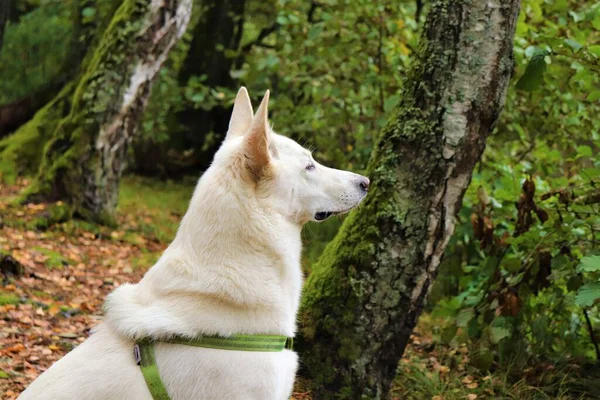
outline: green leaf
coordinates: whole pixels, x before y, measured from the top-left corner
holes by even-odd
[[[391,112],[398,104],[400,100],[400,95],[394,95],[390,96],[385,100],[384,105],[384,111],[387,113]]]
[[[240,70],[231,70],[230,72],[230,76],[234,79],[238,79],[244,77],[246,74],[247,76],[247,71],[242,69],[238,69]]]
[[[460,311],[456,317],[456,325],[459,327],[466,327],[471,319],[473,319],[474,315],[474,309],[472,308],[468,308]]]
[[[286,25],[289,21],[286,15],[280,14],[276,17],[276,22],[281,25]]]
[[[503,269],[511,273],[515,273],[519,271],[521,268],[522,262],[520,258],[514,258],[517,256],[512,256],[514,257],[507,257],[504,261],[503,259],[502,265]]]
[[[586,100],[591,102],[595,102],[600,99],[600,90],[595,90],[591,92],[590,92],[587,97]]]
[[[449,344],[455,336],[458,329],[458,327],[456,326],[450,326],[442,330],[441,335],[441,339],[445,344]]]
[[[544,58],[551,53],[546,50],[541,50],[537,49],[534,53],[531,58],[525,72],[518,81],[516,85],[517,89],[518,89],[530,92],[538,88],[543,80],[543,76],[547,68],[547,66]]]
[[[592,45],[588,47],[588,51],[596,56],[600,57],[600,45]]]
[[[590,146],[586,145],[581,145],[583,146],[577,146],[577,149],[578,157],[591,157],[593,154],[592,149]]]
[[[96,9],[93,7],[86,7],[82,9],[81,14],[82,16],[86,18],[90,18],[94,17],[96,13]]]
[[[595,255],[593,256],[589,256],[583,257],[580,261],[580,263],[577,267],[579,272],[591,272],[600,271],[600,257],[599,255]]]
[[[571,292],[575,292],[576,291],[581,287],[582,283],[582,281],[580,277],[576,275],[574,275],[568,280],[567,285],[567,290]]]
[[[565,43],[572,48],[574,52],[578,52],[583,46],[575,40],[573,39],[568,39],[564,41],[566,42]]]
[[[510,330],[506,328],[502,327],[491,327],[490,330],[490,340],[493,344],[497,344],[503,339],[510,336],[511,334]]]
[[[596,300],[600,299],[600,283],[591,283],[585,285],[580,288],[575,299],[575,304],[582,306],[592,306]]]

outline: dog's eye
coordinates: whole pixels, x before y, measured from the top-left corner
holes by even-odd
[[[306,172],[307,171],[314,171],[315,169],[315,164],[313,163],[311,163],[309,164],[305,167]]]

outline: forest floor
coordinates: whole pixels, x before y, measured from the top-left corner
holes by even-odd
[[[157,181],[128,176],[122,183],[118,211],[118,228],[103,227],[75,220],[53,225],[48,229],[38,229],[38,220],[48,212],[45,206],[14,206],[13,201],[28,181],[21,180],[12,185],[0,185],[0,254],[9,254],[24,266],[25,273],[21,278],[3,277],[0,287],[0,391],[3,399],[14,399],[38,375],[88,337],[90,329],[100,322],[104,297],[123,282],[137,282],[164,250],[175,233],[179,222],[187,207],[195,182],[189,179],[179,183]],[[520,379],[511,378],[507,372],[481,373],[469,365],[469,354],[466,346],[452,348],[435,345],[427,332],[432,321],[424,315],[400,364],[398,378],[392,393],[393,399],[430,399],[435,400],[501,398],[511,399],[594,398],[579,380],[573,386],[573,371],[556,371],[555,366],[543,365],[526,371]],[[310,392],[303,390],[300,382],[293,399],[312,400]]]

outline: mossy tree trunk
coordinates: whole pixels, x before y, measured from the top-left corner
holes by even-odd
[[[80,0],[72,3],[73,9],[72,14],[74,29],[69,45],[70,50],[63,66],[64,72],[52,82],[34,93],[11,104],[4,104],[0,106],[0,136],[8,132],[15,130],[13,134],[0,140],[0,181],[12,181],[17,175],[30,174],[37,172],[42,159],[44,145],[51,137],[59,122],[69,114],[77,77],[91,57],[88,50],[96,45],[99,37],[109,22],[105,16],[112,16],[117,7],[118,0],[104,0],[102,4],[103,12],[96,14],[94,18],[82,19],[82,13],[84,9],[89,8],[96,9],[100,6],[97,0]],[[87,53],[88,57],[84,59]]]
[[[43,158],[37,178],[24,194],[24,202],[62,201],[70,213],[86,219],[102,223],[112,223],[118,194],[118,182],[125,166],[127,146],[135,130],[148,99],[152,82],[170,49],[185,30],[190,18],[192,0],[173,0],[156,2],[151,0],[125,0],[116,12],[75,86],[69,114],[59,122],[44,150]]]
[[[11,135],[0,140],[0,181],[11,182],[19,175],[31,173],[35,173],[39,168],[42,158],[44,145],[52,135],[61,120],[69,114],[74,88],[74,83],[70,82],[50,101],[35,113],[34,117],[20,127]]]
[[[329,244],[307,281],[300,316],[301,329],[298,346],[306,375],[312,379],[315,397],[319,399],[381,399],[386,398],[403,352],[420,313],[445,248],[455,228],[455,219],[475,166],[484,150],[485,142],[501,112],[513,66],[513,38],[520,5],[520,0],[434,0],[423,30],[420,46],[405,82],[401,103],[381,133],[368,167],[368,174],[373,182],[365,203],[347,218],[335,239]]]

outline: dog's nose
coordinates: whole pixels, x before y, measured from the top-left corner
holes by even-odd
[[[365,177],[361,177],[359,183],[360,188],[364,191],[367,192],[370,184],[370,182],[369,178]]]

